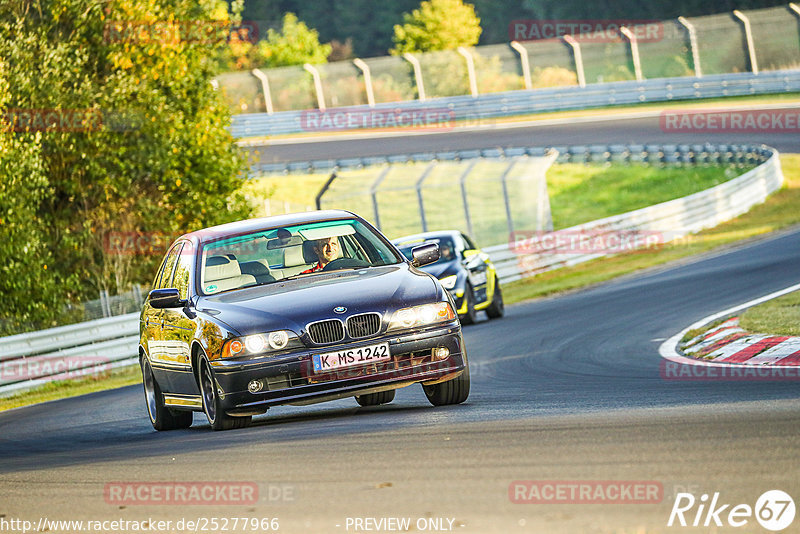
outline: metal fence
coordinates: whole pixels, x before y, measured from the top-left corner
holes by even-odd
[[[392,161],[355,168],[340,168],[332,174],[317,198],[317,208],[345,209],[364,215],[390,238],[435,230],[456,229],[466,232],[480,242],[493,243],[499,242],[515,231],[544,231],[553,229],[545,174],[557,155],[553,152],[545,156],[530,156],[524,149],[510,150],[484,157],[479,150],[456,157],[455,153],[430,155],[426,162],[420,158],[404,161]]]
[[[647,26],[631,25],[628,33],[618,32],[616,38],[599,40],[588,34],[577,33],[554,39],[520,41],[455,50],[335,62],[330,64],[284,67],[259,71],[222,74],[216,79],[234,113],[274,113],[319,108],[366,105],[443,97],[497,93],[517,90],[675,77],[702,77],[706,75],[792,69],[800,67],[799,6],[792,3],[787,6],[665,21],[659,22],[654,37],[641,39],[636,35],[649,35]]]
[[[482,94],[476,97],[462,96],[404,102],[401,107],[394,103],[331,109],[325,112],[291,111],[270,114],[262,113],[234,115],[232,119],[231,132],[235,138],[260,137],[300,133],[330,131],[327,125],[334,124],[337,131],[363,128],[364,118],[381,119],[402,118],[406,116],[447,113],[445,121],[424,124],[418,129],[412,124],[408,131],[422,131],[434,127],[439,130],[453,129],[461,124],[476,125],[489,125],[497,118],[526,114],[628,104],[796,92],[800,91],[800,69],[796,70],[762,72],[757,75],[750,73],[718,74],[705,76],[701,78],[691,77],[654,79],[641,81],[627,81],[588,85]],[[278,169],[283,164],[267,165],[256,169],[267,171],[271,168]]]

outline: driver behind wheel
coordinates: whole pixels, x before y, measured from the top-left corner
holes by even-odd
[[[323,238],[316,241],[313,246],[313,250],[318,258],[318,263],[312,267],[300,273],[301,274],[306,274],[322,270],[327,264],[339,257],[340,253],[340,248],[337,236],[332,236],[328,238]]]

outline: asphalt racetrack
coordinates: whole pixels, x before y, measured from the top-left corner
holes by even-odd
[[[379,135],[350,134],[348,139],[332,137],[322,140],[312,138],[275,140],[266,145],[250,148],[252,158],[263,163],[270,163],[377,156],[423,152],[441,152],[484,148],[541,146],[548,147],[600,144],[756,144],[763,143],[783,152],[800,153],[800,136],[795,132],[763,131],[751,132],[666,132],[661,129],[658,112],[630,116],[594,117],[583,119],[566,119],[550,120],[516,126],[488,124],[462,129],[432,133],[383,136]]]
[[[724,532],[765,532],[752,515],[739,529],[728,525],[727,511],[721,515],[722,527],[667,527],[677,492],[690,492],[696,499],[719,492],[718,503],[754,505],[761,494],[774,488],[800,498],[800,381],[684,380],[667,375],[657,349],[662,341],[704,316],[797,283],[800,272],[800,228],[744,245],[559,297],[510,306],[504,319],[482,322],[464,329],[471,364],[472,392],[465,405],[431,408],[419,386],[402,389],[391,405],[360,409],[352,398],[309,407],[276,407],[245,429],[214,433],[199,413],[191,429],[157,434],[148,421],[140,385],[0,413],[0,529],[12,533],[9,521],[72,520],[173,521],[163,532],[224,531],[176,526],[180,520],[227,519],[230,532],[233,518],[278,518],[277,532],[390,532],[388,518],[409,519],[410,531],[579,533]],[[513,482],[518,481],[639,481],[664,488],[656,503],[541,504],[513,503],[508,492]],[[226,504],[221,498],[204,505],[171,504],[156,500],[121,504],[103,493],[112,484],[215,481],[258,486],[255,504]],[[509,145],[580,143],[540,133],[516,137]],[[411,145],[437,149],[427,136],[385,142],[391,150],[408,151]],[[603,142],[661,140],[622,132],[607,123]],[[781,150],[798,151],[798,139],[787,136],[771,144]],[[343,144],[293,145],[311,151]],[[371,142],[364,142],[351,150],[368,155]],[[697,505],[685,514],[690,525],[698,509]],[[502,141],[483,135],[483,145]],[[266,147],[269,157],[288,158]],[[786,532],[797,532],[798,517]],[[769,141],[750,134],[748,141]],[[593,142],[590,131],[581,143]]]

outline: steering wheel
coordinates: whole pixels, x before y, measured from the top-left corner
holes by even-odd
[[[331,271],[341,269],[369,267],[369,262],[363,260],[351,258],[338,258],[326,264],[321,271]]]

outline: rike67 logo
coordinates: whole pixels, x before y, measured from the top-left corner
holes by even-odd
[[[677,493],[667,524],[668,527],[678,526],[705,527],[715,526],[744,527],[754,518],[765,529],[777,532],[785,529],[793,522],[796,510],[794,501],[790,495],[780,490],[770,490],[763,493],[757,500],[753,508],[748,504],[732,505],[721,500],[719,492],[715,492],[709,500],[709,494],[703,494],[698,500],[692,493]]]

